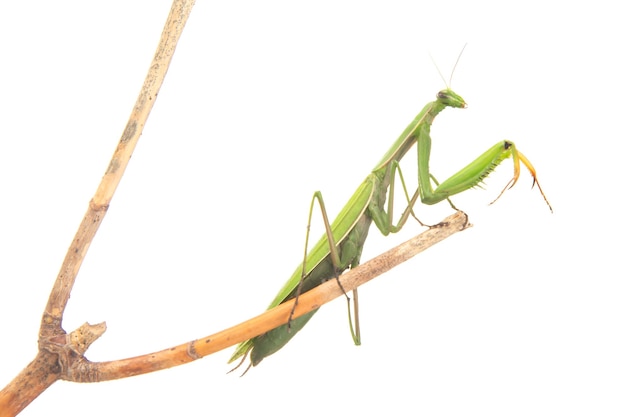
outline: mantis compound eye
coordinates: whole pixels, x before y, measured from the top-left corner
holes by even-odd
[[[449,98],[448,93],[447,95],[445,91],[439,91],[437,94],[437,99],[441,100],[445,100]]]

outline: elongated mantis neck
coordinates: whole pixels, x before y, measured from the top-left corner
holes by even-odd
[[[401,160],[418,139],[423,128],[428,132],[436,116],[449,105],[438,99],[432,102],[428,103],[402,133],[387,152],[382,159],[373,170],[373,173],[383,177],[387,174],[391,162]]]

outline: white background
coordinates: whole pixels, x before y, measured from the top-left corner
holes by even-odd
[[[300,261],[308,207],[313,191],[322,190],[332,217],[409,122],[445,86],[429,56],[430,52],[447,79],[463,45],[467,43],[451,85],[470,104],[467,110],[445,110],[433,125],[432,171],[443,180],[499,140],[512,139],[532,161],[555,211],[552,215],[525,171],[518,185],[488,207],[512,173],[509,160],[486,181],[485,190],[469,190],[453,200],[468,213],[474,226],[361,288],[363,347],[351,345],[343,300],[326,305],[289,345],[241,378],[227,373],[230,349],[185,366],[130,379],[94,384],[57,382],[23,411],[23,416],[60,415],[237,415],[265,413],[280,416],[362,414],[450,416],[467,415],[625,415],[626,378],[626,283],[620,255],[624,228],[622,220],[625,77],[623,16],[616,2],[517,2],[199,1],[191,16],[154,109],[128,169],[81,270],[65,316],[64,328],[70,332],[82,323],[106,321],[109,330],[87,352],[89,360],[112,360],[156,351],[213,333],[261,312]],[[2,3],[0,86],[0,333],[0,386],[4,386],[35,356],[40,316],[59,266],[121,134],[153,54],[170,6],[168,1],[53,2],[33,1]],[[412,221],[399,236],[385,238],[373,227],[362,258],[367,260],[422,230]],[[426,222],[435,222],[452,213],[446,204],[428,207],[417,206]],[[412,154],[403,163],[408,173],[416,161]]]

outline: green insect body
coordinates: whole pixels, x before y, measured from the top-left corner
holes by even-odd
[[[499,142],[458,172],[433,189],[433,178],[430,172],[429,164],[431,145],[430,128],[436,116],[447,107],[466,108],[466,102],[449,88],[437,93],[436,100],[426,105],[402,133],[374,169],[365,179],[330,226],[326,222],[327,232],[306,256],[268,307],[270,309],[339,275],[348,268],[353,268],[359,264],[361,254],[372,220],[383,235],[399,231],[407,220],[418,197],[426,204],[435,204],[476,186],[499,164],[505,159],[511,157],[514,163],[514,175],[498,197],[515,184],[520,174],[520,161],[527,167],[546,202],[550,206],[537,181],[535,169],[527,158],[517,150],[511,141]],[[317,310],[314,310],[275,329],[239,344],[228,363],[250,354],[251,365],[256,366],[266,357],[281,349],[310,319]],[[398,163],[416,142],[418,154],[418,188],[409,201]],[[397,224],[393,225],[393,206],[396,171],[400,174],[408,204]],[[311,213],[315,199],[319,202],[326,220],[321,193],[317,192],[311,205]]]

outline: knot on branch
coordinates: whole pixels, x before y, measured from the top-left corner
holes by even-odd
[[[85,323],[69,334],[65,333],[44,338],[39,341],[39,348],[57,355],[61,373],[61,378],[71,380],[75,379],[69,375],[75,374],[74,370],[87,361],[84,355],[90,345],[102,335],[107,330],[105,322],[93,325]]]

